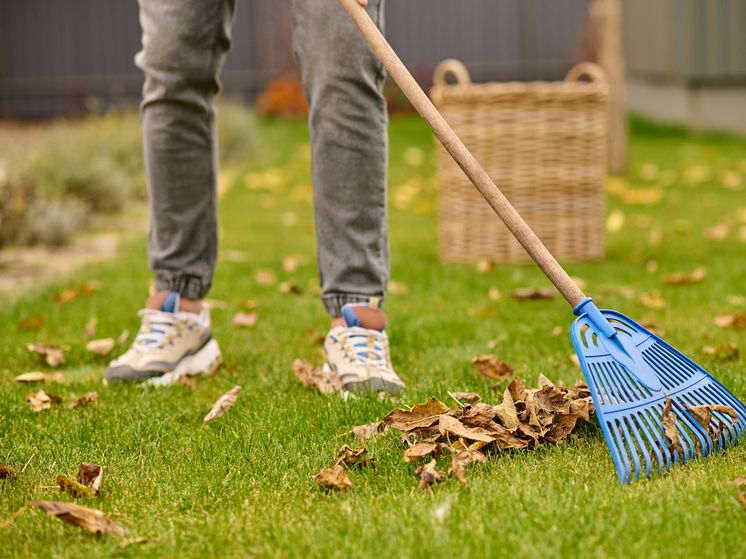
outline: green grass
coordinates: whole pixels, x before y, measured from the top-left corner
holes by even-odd
[[[246,252],[247,262],[221,261],[211,297],[227,302],[228,309],[212,311],[215,328],[227,365],[192,391],[180,386],[160,390],[101,385],[106,361],[84,351],[83,328],[93,315],[99,318],[97,337],[117,336],[126,328],[134,333],[149,281],[143,238],[126,248],[117,261],[98,264],[59,284],[38,287],[29,295],[0,305],[0,461],[26,471],[16,481],[0,484],[0,523],[28,501],[71,499],[50,488],[58,474],[73,474],[80,460],[105,466],[102,496],[86,503],[105,512],[127,530],[127,537],[147,536],[161,541],[122,548],[117,537],[95,536],[30,509],[0,532],[0,556],[15,557],[353,557],[493,557],[721,557],[741,551],[746,511],[741,510],[731,478],[746,474],[744,446],[676,469],[665,476],[621,488],[598,424],[582,424],[577,439],[531,452],[491,453],[487,465],[471,467],[466,488],[451,478],[430,493],[420,493],[414,464],[404,464],[396,435],[365,443],[376,464],[376,471],[351,471],[354,488],[346,494],[331,494],[313,485],[313,475],[332,461],[351,427],[380,419],[392,406],[374,399],[342,400],[303,389],[289,368],[296,356],[320,363],[319,346],[310,345],[305,329],[327,330],[328,320],[317,297],[285,294],[250,279],[256,269],[272,269],[281,281],[293,279],[305,288],[316,276],[309,168],[303,147],[308,141],[304,122],[261,122],[254,158],[230,163],[234,185],[221,202],[221,248]],[[732,343],[745,348],[743,331],[716,328],[713,316],[740,309],[729,295],[746,295],[746,242],[738,241],[738,206],[746,206],[742,191],[727,189],[716,180],[720,169],[736,171],[746,155],[746,140],[723,137],[691,137],[682,132],[634,122],[629,183],[638,188],[650,185],[637,172],[648,161],[678,174],[657,206],[628,206],[610,197],[607,211],[621,210],[627,218],[621,230],[607,236],[607,256],[602,262],[567,265],[568,272],[584,279],[598,303],[638,319],[653,319],[667,341],[703,365],[739,397],[746,398],[742,361],[723,362],[702,353],[702,346]],[[498,266],[488,275],[478,275],[473,267],[438,263],[432,138],[424,125],[413,116],[391,120],[391,209],[392,279],[407,284],[410,293],[392,293],[387,300],[394,365],[410,388],[402,404],[414,404],[434,395],[448,402],[447,391],[478,391],[488,399],[496,397],[490,383],[473,372],[469,361],[498,336],[506,337],[494,350],[532,385],[540,374],[572,384],[581,373],[569,360],[571,311],[563,300],[520,303],[512,299],[488,300],[488,288],[544,287],[549,283],[534,266]],[[13,375],[46,368],[23,345],[33,341],[69,345],[64,383],[43,387],[69,401],[89,390],[99,391],[99,402],[74,412],[62,406],[40,413],[31,413],[23,398],[37,388],[10,383]],[[228,416],[200,429],[201,421],[212,403],[236,383],[244,389]],[[92,278],[101,282],[101,291],[63,305],[52,305],[52,295],[61,289]],[[240,300],[260,299],[259,322],[254,329],[234,329],[230,322]],[[245,173],[280,167],[283,181],[270,188],[248,190],[243,183]],[[697,286],[663,286],[662,276],[706,265],[707,278]],[[713,167],[715,179],[685,186],[680,179],[685,166]],[[721,220],[731,224],[728,238],[719,242],[705,239],[704,231]],[[305,254],[309,263],[291,275],[283,271],[282,259],[289,254]],[[636,297],[654,290],[668,302],[663,310],[649,310]],[[19,331],[20,319],[42,314],[49,320],[38,332]],[[422,166],[407,165],[403,152],[411,146],[427,155]],[[635,298],[604,294],[608,286],[632,286]],[[660,228],[661,243],[650,244],[650,229]],[[423,178],[413,190],[400,187],[413,177]],[[496,316],[479,317],[483,307],[495,308]],[[653,274],[648,271],[650,259],[659,263]]]

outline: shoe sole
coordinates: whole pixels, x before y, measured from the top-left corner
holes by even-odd
[[[183,359],[174,370],[157,377],[153,377],[139,384],[139,386],[153,386],[157,387],[170,386],[176,384],[180,378],[185,376],[210,375],[214,373],[222,362],[222,355],[218,344],[216,340],[212,339],[201,349],[196,353]]]
[[[345,383],[343,385],[343,389],[356,394],[361,394],[377,392],[378,393],[388,393],[392,395],[402,395],[406,390],[404,385],[387,382],[384,379],[376,377],[372,377],[364,381],[357,381]]]

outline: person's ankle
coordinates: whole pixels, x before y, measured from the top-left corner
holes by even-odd
[[[202,312],[203,306],[203,299],[189,299],[181,298],[179,304],[179,309],[177,310],[199,314]],[[150,309],[157,310],[161,308],[161,306],[170,293],[169,291],[162,291],[150,297],[146,302],[145,308]]]
[[[331,328],[333,329],[337,327],[341,327],[345,326],[345,321],[343,317],[339,316],[340,317],[333,317],[331,323]]]

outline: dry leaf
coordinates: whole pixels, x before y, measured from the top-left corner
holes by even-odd
[[[314,478],[317,484],[327,488],[344,491],[350,489],[353,485],[341,464],[337,463],[333,467],[324,469],[318,474]]]
[[[405,450],[404,455],[404,462],[410,463],[427,456],[432,453],[435,453],[435,458],[438,458],[442,454],[443,448],[443,444],[418,443]]]
[[[666,302],[661,297],[656,294],[652,293],[644,293],[640,295],[639,300],[642,304],[649,308],[656,310],[662,309],[666,306]]]
[[[497,316],[501,313],[499,310],[493,307],[482,307],[475,310],[470,310],[468,314],[482,318],[487,318]]]
[[[228,308],[228,303],[224,301],[215,299],[203,299],[203,305],[210,310],[224,310]]]
[[[242,388],[240,386],[236,385],[229,391],[219,398],[212,407],[209,413],[204,418],[202,428],[208,422],[221,417],[231,409],[236,402],[238,395]]]
[[[424,491],[430,488],[435,483],[440,483],[444,476],[436,470],[437,461],[434,459],[426,465],[418,467],[415,472],[421,478],[420,489]]]
[[[62,381],[64,374],[60,371],[55,371],[51,373],[35,372],[24,373],[13,378],[12,381],[21,383],[44,382],[57,382]]]
[[[158,538],[139,537],[133,538],[122,541],[120,545],[120,549],[125,549],[131,545],[135,544],[152,543],[156,543],[162,541]]]
[[[111,532],[119,536],[124,535],[124,530],[118,525],[112,521],[101,511],[80,506],[73,503],[45,501],[31,502],[31,505],[40,509],[50,516],[55,516],[72,525],[81,527],[91,532],[98,532],[102,533]]]
[[[515,369],[501,360],[495,354],[490,354],[488,355],[482,355],[472,358],[472,366],[484,377],[499,380],[505,380],[510,378]]]
[[[26,402],[28,402],[32,411],[39,412],[45,409],[50,409],[52,404],[58,404],[62,401],[61,397],[53,394],[48,394],[41,390],[37,392],[29,394],[26,398]]]
[[[93,495],[89,488],[60,474],[56,480],[61,492],[65,492],[69,493],[76,498],[91,499]]]
[[[56,304],[62,304],[73,301],[82,295],[89,295],[101,289],[101,284],[94,279],[67,289],[54,295],[52,301]]]
[[[8,465],[4,465],[0,461],[0,480],[12,480],[16,478],[21,472],[16,471],[15,469]]]
[[[303,290],[294,280],[290,280],[285,282],[280,283],[278,290],[284,293],[303,294]]]
[[[387,285],[387,293],[398,294],[405,294],[409,293],[409,286],[403,282],[393,281],[389,281]]]
[[[676,450],[683,453],[683,449],[681,444],[676,426],[675,416],[671,415],[672,403],[666,394],[666,403],[664,408],[662,417],[663,421],[662,422],[666,435],[670,441],[668,448],[671,453]]]
[[[556,298],[559,292],[553,287],[539,289],[527,288],[518,289],[509,294],[509,297],[523,301],[530,300],[551,300]]]
[[[102,467],[98,465],[88,464],[80,462],[77,474],[77,482],[90,489],[90,490],[94,496],[98,496],[100,492],[100,487],[102,479],[103,471]]]
[[[625,221],[625,214],[619,210],[615,210],[610,213],[606,219],[605,224],[606,230],[611,233],[614,233],[620,231],[624,225]]]
[[[339,374],[328,367],[322,368],[315,368],[308,362],[304,360],[296,359],[292,366],[294,372],[296,376],[305,387],[314,388],[318,389],[323,394],[331,394],[342,390],[342,382]]]
[[[18,326],[19,330],[24,331],[37,330],[43,326],[47,321],[47,317],[42,315],[27,317],[18,322]]]
[[[42,356],[50,367],[56,367],[66,363],[63,353],[64,349],[37,343],[35,344],[27,344],[26,347],[29,351],[34,352]]]
[[[388,426],[381,422],[374,422],[369,424],[352,427],[352,434],[359,439],[364,440],[373,439],[380,434],[386,434],[388,431]]]
[[[254,312],[247,313],[239,312],[234,315],[232,322],[233,325],[237,327],[245,327],[249,328],[255,326],[258,320],[258,314]]]
[[[482,258],[477,261],[476,266],[476,271],[480,274],[487,274],[491,272],[494,268],[494,263],[490,260],[486,258]]]
[[[493,349],[499,344],[503,341],[507,339],[507,337],[503,335],[501,335],[496,338],[492,340],[490,340],[487,344],[488,349]]]
[[[624,297],[630,299],[634,297],[634,291],[631,287],[627,286],[607,286],[599,290],[601,293],[611,295],[619,295]]]
[[[195,390],[197,387],[197,380],[196,376],[185,375],[180,377],[176,383],[183,386],[191,390]]]
[[[351,465],[368,466],[374,467],[373,460],[372,458],[365,458],[367,454],[367,450],[362,446],[357,449],[353,449],[347,445],[343,445],[338,453],[338,457],[335,464],[342,464],[342,463]]]
[[[564,438],[574,429],[579,415],[572,413],[567,414],[555,414],[553,424],[551,428],[544,436],[545,440],[556,444],[560,444]]]
[[[705,238],[715,241],[721,241],[728,237],[729,231],[729,227],[727,223],[719,223],[705,230]]]
[[[746,477],[742,476],[739,476],[730,481],[735,485],[741,487],[746,486]]]
[[[669,285],[676,285],[698,283],[702,281],[706,275],[707,272],[705,267],[699,267],[690,273],[678,273],[667,276],[662,279],[663,283]]]
[[[117,339],[117,344],[121,345],[125,344],[128,339],[130,334],[129,330],[125,329],[120,335]]]
[[[97,329],[98,321],[97,317],[93,317],[85,326],[83,332],[83,339],[89,339],[95,335]]]
[[[86,349],[91,352],[99,356],[105,356],[109,354],[114,348],[116,343],[113,337],[96,340],[91,341],[86,344]]]
[[[81,406],[87,405],[92,403],[97,400],[98,396],[97,392],[87,392],[82,396],[77,399],[68,406],[71,409],[75,409]]]
[[[269,286],[270,285],[274,285],[277,281],[275,274],[270,270],[263,269],[265,270],[258,270],[252,275],[253,279],[257,284]]]
[[[489,300],[493,301],[497,301],[501,299],[501,294],[498,288],[494,286],[493,286],[489,288],[488,292],[488,296]]]
[[[477,450],[464,449],[457,453],[454,453],[452,457],[452,463],[447,472],[449,477],[455,475],[460,482],[464,485],[468,484],[468,479],[465,474],[465,467],[474,462],[487,463],[487,458],[483,453]]]
[[[408,410],[397,408],[391,411],[383,420],[389,427],[402,431],[412,431],[417,429],[421,429],[437,425],[439,420],[442,415],[450,411],[450,408],[435,398],[429,398],[425,404],[419,404]]]
[[[448,434],[474,441],[491,442],[495,439],[490,432],[480,427],[468,427],[461,423],[459,420],[444,414],[439,418],[439,428],[440,432],[444,437]]]
[[[482,399],[480,395],[476,393],[470,392],[449,392],[449,395],[456,400],[461,403],[465,402],[474,406],[480,403]]]
[[[236,303],[238,307],[243,308],[247,310],[252,310],[258,308],[262,303],[258,300],[250,300],[246,301],[240,300]]]
[[[296,254],[287,256],[283,259],[283,266],[284,270],[288,273],[294,273],[299,267],[307,262],[307,258],[303,255]]]
[[[733,327],[739,329],[746,329],[746,313],[726,313],[722,315],[716,316],[713,321],[717,326],[724,327]]]
[[[716,356],[720,361],[728,361],[740,359],[740,350],[736,345],[730,344],[723,344],[717,347],[707,346],[703,347],[703,353]]]

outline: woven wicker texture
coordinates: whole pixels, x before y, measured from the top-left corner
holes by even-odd
[[[433,103],[483,168],[554,256],[561,262],[598,259],[604,256],[604,183],[607,166],[608,116],[607,106],[609,91],[604,71],[596,64],[582,63],[570,70],[564,82],[498,83],[472,84],[467,69],[457,60],[446,60],[436,68],[431,96]],[[486,258],[494,262],[514,263],[527,262],[530,258],[442,146],[437,141],[440,188],[440,256],[443,261],[469,263]],[[447,84],[444,77],[450,72],[458,79],[455,85]],[[578,82],[580,76],[588,76],[591,82]]]

